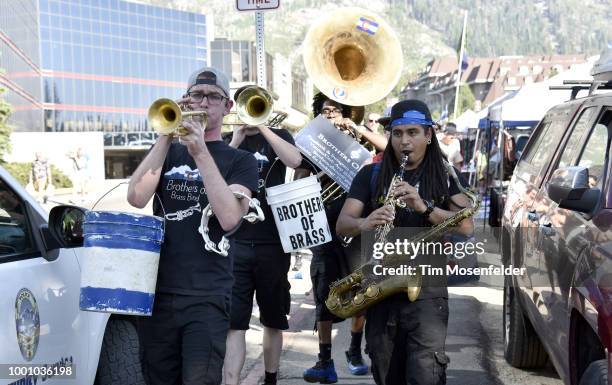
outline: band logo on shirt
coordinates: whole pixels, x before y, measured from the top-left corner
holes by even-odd
[[[258,181],[258,190],[265,187],[265,175],[262,175],[262,172],[265,167],[269,164],[269,160],[267,156],[262,154],[258,152],[256,152],[253,154],[257,161],[258,169],[259,180]]]
[[[199,201],[202,194],[207,194],[202,182],[203,181],[198,169],[193,170],[187,165],[182,165],[178,167],[174,167],[169,171],[164,174],[164,189],[170,199],[174,201],[195,203],[195,205],[185,210],[166,214],[166,219],[173,220],[181,220],[192,215],[195,212],[201,212]]]

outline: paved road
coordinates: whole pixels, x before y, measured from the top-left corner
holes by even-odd
[[[451,360],[447,373],[448,385],[563,385],[551,365],[537,371],[524,371],[509,366],[503,356],[502,321],[503,292],[500,280],[482,276],[479,282],[449,288],[450,297],[449,301],[450,311],[448,335],[446,340],[447,352]],[[305,260],[300,272],[304,279],[295,279],[295,272],[290,272],[289,277],[292,287],[292,316],[290,322],[290,331],[286,333],[280,372],[281,383],[290,385],[303,384],[302,371],[314,364],[318,350],[317,336],[312,332],[314,323],[314,303],[310,294],[309,261]],[[350,325],[346,321],[336,325],[333,334],[333,356],[340,384],[366,385],[374,383],[370,373],[366,376],[352,376],[345,363],[344,352],[350,340]],[[258,311],[255,307],[251,321],[252,329],[247,333],[248,357],[242,373],[243,385],[256,385],[263,371],[261,352],[261,343],[262,331],[258,321]],[[480,260],[481,264],[500,264],[500,257],[497,252],[498,246],[491,234],[480,227],[477,230],[477,238],[484,241],[487,252]]]
[[[562,385],[553,368],[548,367],[536,372],[524,371],[510,367],[503,358],[502,323],[502,291],[499,287],[466,286],[450,288],[450,312],[449,327],[446,345],[451,362],[447,372],[448,385]],[[290,280],[292,287],[292,318],[290,322],[290,329],[285,335],[284,353],[281,360],[280,383],[289,385],[303,384],[302,371],[315,363],[318,350],[317,336],[312,332],[314,321],[313,302],[310,292],[308,273],[309,263],[305,260],[301,271],[304,279],[293,279],[295,273],[290,272]],[[350,339],[350,325],[346,321],[336,325],[333,334],[333,356],[339,378],[338,384],[374,384],[371,375],[363,376],[352,376],[346,367],[344,353]],[[262,331],[258,321],[258,309],[254,308],[251,324],[252,328],[247,334],[248,355],[246,363],[242,373],[243,385],[257,384],[263,369],[261,362],[261,343]]]

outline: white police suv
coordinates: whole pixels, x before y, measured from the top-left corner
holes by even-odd
[[[38,203],[0,166],[0,384],[143,384],[139,361],[138,340],[133,318],[79,310],[80,263],[79,258],[82,235],[83,209],[70,206],[58,206],[51,210],[48,222],[46,213]]]

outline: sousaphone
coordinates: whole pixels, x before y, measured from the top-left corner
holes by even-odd
[[[303,51],[304,64],[309,76],[318,89],[330,98],[345,105],[356,106],[365,106],[376,102],[387,96],[398,82],[403,66],[402,50],[398,37],[383,18],[368,10],[352,7],[338,9],[327,15],[309,29],[304,42]]]

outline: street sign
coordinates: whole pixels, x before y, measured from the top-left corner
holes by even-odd
[[[278,8],[280,4],[280,0],[236,0],[236,6],[238,11],[257,11],[274,10]]]

